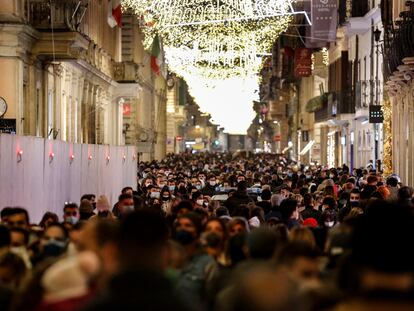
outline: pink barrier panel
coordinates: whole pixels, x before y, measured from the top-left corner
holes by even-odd
[[[64,202],[74,202],[78,203],[82,194],[91,193],[97,195],[104,194],[108,196],[110,202],[114,204],[122,188],[129,185],[136,189],[137,183],[136,175],[137,169],[136,148],[132,146],[115,146],[76,144],[55,140],[47,140],[41,138],[1,134],[0,139],[0,209],[6,206],[20,206],[28,208],[32,222],[39,222],[44,212],[52,211],[62,216]]]

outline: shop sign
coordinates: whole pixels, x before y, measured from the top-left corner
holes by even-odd
[[[309,77],[312,73],[312,51],[311,49],[303,48],[297,48],[295,51],[295,76],[298,77]]]
[[[312,20],[311,33],[311,37],[310,41],[313,43],[330,42],[335,42],[336,40],[337,21],[338,7],[337,0],[311,0],[311,14]]]

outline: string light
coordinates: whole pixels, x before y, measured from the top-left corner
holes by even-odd
[[[254,117],[252,106],[253,100],[258,100],[259,72],[262,66],[262,56],[271,53],[273,43],[281,33],[287,29],[293,15],[302,12],[295,12],[292,6],[293,0],[150,0],[123,0],[123,9],[132,9],[141,19],[144,47],[149,50],[156,35],[161,38],[165,55],[165,60],[170,70],[187,82],[191,94],[202,111],[210,113],[214,122],[225,126],[227,132],[241,134],[246,132],[248,125]],[[237,100],[233,95],[232,101],[237,105],[237,109],[229,103],[227,95],[230,88],[238,90]],[[231,125],[228,121],[230,112],[233,116]]]

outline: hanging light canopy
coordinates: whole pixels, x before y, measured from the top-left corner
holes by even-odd
[[[253,100],[258,100],[258,73],[262,65],[262,55],[269,55],[274,42],[281,33],[286,30],[294,14],[301,14],[305,12],[295,12],[292,6],[293,0],[123,0],[123,8],[132,9],[142,20],[142,30],[144,34],[144,46],[149,49],[156,34],[162,38],[165,59],[170,71],[185,79],[189,87],[190,94],[194,97],[203,112],[210,112],[214,121],[224,126],[228,132],[240,134],[245,133],[250,122],[254,115],[252,104]],[[234,103],[229,103],[227,97],[229,89],[236,89],[239,96],[232,94]],[[232,124],[228,123],[230,113],[234,114],[236,110],[240,115],[232,119]],[[237,119],[240,124],[234,124]],[[237,103],[237,110],[233,108]]]
[[[291,6],[291,0],[188,0],[184,1],[176,0],[167,0],[143,1],[125,0],[123,5],[134,10],[138,15],[143,17],[144,21],[145,46],[149,48],[156,33],[162,37],[164,47],[166,51],[166,61],[170,69],[178,74],[183,70],[182,64],[186,64],[187,69],[210,78],[225,78],[236,75],[246,75],[246,73],[259,72],[261,59],[259,55],[269,52],[274,41],[280,33],[286,29],[291,19],[289,12],[294,12]]]

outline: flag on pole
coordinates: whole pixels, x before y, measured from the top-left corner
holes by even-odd
[[[114,28],[115,26],[122,27],[122,15],[121,4],[121,0],[110,0],[108,6],[108,23],[111,28]]]
[[[152,45],[151,54],[151,67],[153,71],[158,76],[161,72],[161,67],[163,62],[160,41],[158,34],[154,38]]]

